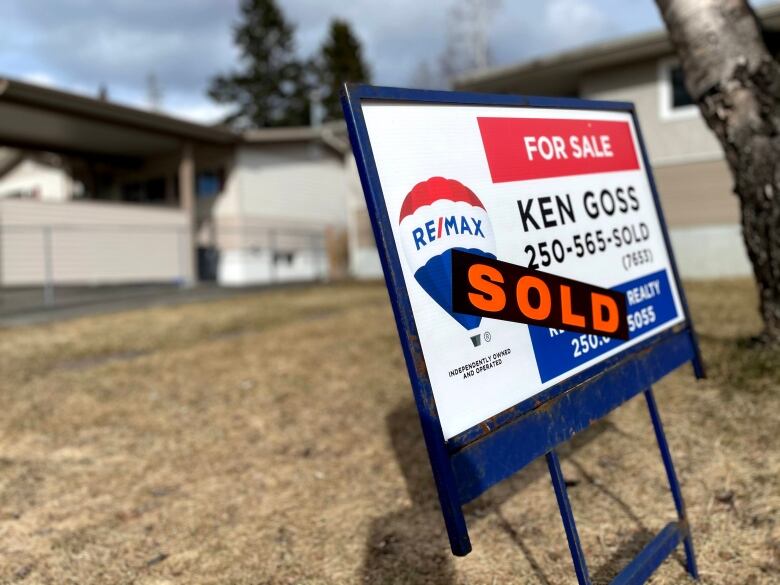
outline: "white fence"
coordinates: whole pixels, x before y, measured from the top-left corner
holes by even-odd
[[[72,202],[66,204],[19,200],[0,200],[0,286],[39,286],[52,283],[67,285],[85,285],[183,282],[192,278],[189,259],[190,239],[185,212],[175,209],[159,209],[130,205]]]
[[[0,225],[0,282],[4,286],[32,286],[55,283],[62,285],[94,285],[152,283],[180,283],[189,278],[189,231],[177,225],[139,226],[120,224],[109,224],[101,226],[70,224],[52,224],[40,226],[18,225]]]
[[[108,295],[135,294],[140,291],[158,292],[192,282],[192,240],[184,212],[173,209],[158,209],[139,206],[72,202],[66,203],[43,203],[34,201],[0,200],[0,314],[39,307],[85,302]],[[200,278],[228,286],[264,285],[283,282],[324,280],[331,277],[327,230],[315,227],[219,223],[199,236],[198,265]]]

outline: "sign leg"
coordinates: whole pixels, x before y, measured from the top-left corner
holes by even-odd
[[[573,561],[579,585],[591,585],[586,562],[581,546],[568,495],[558,456],[554,449],[546,454],[549,471],[567,538]]]
[[[698,579],[698,573],[690,528],[680,487],[659,413],[652,389],[649,388],[644,392],[653,426],[674,501],[680,524],[684,529],[685,536],[683,540],[686,557],[687,570],[693,579]]]

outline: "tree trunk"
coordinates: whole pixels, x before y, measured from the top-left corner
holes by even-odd
[[[734,179],[734,190],[740,201],[743,236],[759,289],[761,314],[764,322],[763,341],[780,344],[780,65],[769,52],[764,42],[759,21],[745,0],[656,0],[685,75],[687,89],[698,105],[707,123],[717,136],[723,148]]]

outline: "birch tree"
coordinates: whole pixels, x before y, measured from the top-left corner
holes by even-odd
[[[780,344],[780,66],[766,46],[758,18],[746,0],[656,0],[684,74],[688,91],[697,104],[707,124],[720,141],[734,180],[734,191],[740,202],[743,237],[759,289],[760,309],[764,324],[761,340],[769,344]]]

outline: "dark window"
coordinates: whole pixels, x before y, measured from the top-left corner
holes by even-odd
[[[143,182],[132,182],[130,183],[126,183],[121,186],[121,197],[123,201],[130,202],[140,202],[143,198]]]
[[[762,35],[769,51],[776,59],[780,56],[780,30],[762,28]]]
[[[273,255],[273,264],[283,264],[292,265],[294,258],[294,252],[286,251],[275,251]]]
[[[165,200],[165,179],[160,177],[147,180],[125,183],[121,185],[121,199],[127,202],[150,203],[163,203]]]
[[[678,108],[693,105],[694,102],[687,90],[685,86],[683,73],[680,66],[675,66],[670,69],[670,79],[672,90],[672,108]]]
[[[165,201],[166,197],[166,182],[165,178],[160,177],[151,179],[146,182],[146,202],[155,203],[161,203]]]
[[[112,200],[116,198],[113,189],[115,183],[111,174],[99,172],[96,172],[92,175],[94,192],[91,198],[106,200]]]

